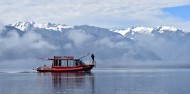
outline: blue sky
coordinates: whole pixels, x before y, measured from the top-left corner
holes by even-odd
[[[186,31],[190,31],[189,23],[190,24],[188,9],[189,11],[190,7],[186,5],[190,5],[190,0],[160,0],[155,2],[155,0],[79,0],[53,0],[55,1],[49,0],[19,0],[21,1],[15,0],[2,0],[0,3],[0,24],[8,24],[25,21],[33,21],[37,23],[47,23],[47,22],[63,24],[72,25],[90,25],[102,27],[117,28],[124,28],[136,26],[162,26],[164,25],[169,26],[173,26],[182,29]]]
[[[185,5],[187,6],[181,6],[168,8],[164,8],[163,11],[164,11],[168,13],[170,13],[168,14],[179,18],[185,20],[190,20],[190,5]]]

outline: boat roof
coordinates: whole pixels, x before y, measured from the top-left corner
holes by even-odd
[[[47,60],[74,60],[74,57],[72,56],[55,56],[52,58],[42,58],[40,59]]]

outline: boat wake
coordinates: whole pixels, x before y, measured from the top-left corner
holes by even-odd
[[[34,70],[0,70],[0,73],[38,73]]]

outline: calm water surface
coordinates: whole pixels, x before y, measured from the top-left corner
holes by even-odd
[[[4,70],[0,70],[0,90],[1,94],[190,94],[190,69],[103,69],[96,69],[91,72],[86,73],[82,72],[59,73],[39,73],[31,71],[16,71]]]

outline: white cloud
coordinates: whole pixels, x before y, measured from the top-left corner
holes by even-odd
[[[16,0],[3,0],[5,1],[1,1],[0,6],[1,6],[0,13],[1,13],[0,17],[0,21],[6,23],[14,23],[20,21],[27,21],[46,22],[63,23],[75,25],[76,24],[87,24],[99,26],[114,27],[138,26],[141,25],[147,26],[152,25],[150,26],[161,25],[172,25],[189,30],[189,28],[185,28],[190,22],[185,22],[170,16],[165,13],[160,9],[164,8],[185,5],[189,4],[189,0],[161,0],[157,1],[153,0],[101,0],[80,0],[82,1],[74,0],[53,0],[55,1],[47,0],[34,1],[32,0],[25,0],[21,3]]]
[[[0,51],[0,55],[1,59],[2,57],[12,55],[16,58],[20,56],[25,56],[29,55],[33,53],[35,53],[35,51],[38,51],[38,53],[36,53],[36,55],[41,52],[46,51],[48,52],[49,51],[59,49],[59,47],[54,46],[56,45],[51,44],[46,41],[42,39],[41,35],[38,34],[34,32],[28,32],[23,35],[24,36],[19,36],[19,34],[15,31],[14,30],[9,32],[8,33],[6,36],[1,36],[0,39],[0,43],[2,46],[0,48],[1,49]],[[45,53],[47,52],[43,52]]]
[[[121,41],[117,42],[119,41],[116,42],[111,40],[112,39],[108,37],[104,37],[104,38],[97,40],[93,43],[96,45],[99,45],[103,47],[113,48],[118,49],[116,48],[120,49],[124,49],[129,47],[128,42],[126,41]]]
[[[55,50],[59,48],[55,46],[50,44],[42,39],[41,35],[34,32],[28,32],[22,37],[22,41],[24,45],[29,44],[30,47],[34,49],[50,49]]]
[[[106,37],[97,41],[96,42],[97,45],[100,45],[104,47],[108,47],[113,48],[115,45],[115,43],[108,38],[110,37]]]
[[[72,48],[72,44],[70,43],[68,43],[64,45],[63,48]]]
[[[0,22],[0,35],[5,28],[4,25],[3,26]]]
[[[92,36],[85,33],[86,32],[78,31],[70,31],[72,32],[68,32],[68,38],[73,41],[73,42],[76,47],[80,46],[79,47],[83,45],[84,43],[85,45],[85,42],[92,38]]]

